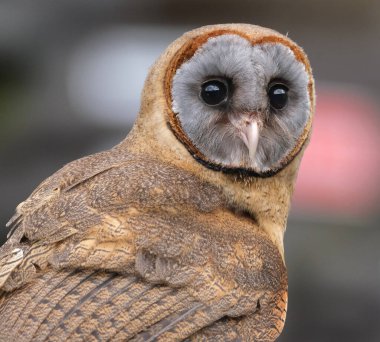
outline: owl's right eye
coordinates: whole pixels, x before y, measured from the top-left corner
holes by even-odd
[[[214,80],[209,80],[203,83],[201,87],[200,96],[204,103],[210,106],[216,106],[226,102],[228,98],[229,89],[228,84],[225,80],[213,79]]]

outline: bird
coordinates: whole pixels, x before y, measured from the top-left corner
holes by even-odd
[[[283,243],[292,193],[302,156],[310,139],[315,103],[314,81],[309,61],[303,50],[288,37],[268,28],[247,24],[219,24],[200,27],[186,33],[170,44],[150,69],[143,89],[139,114],[131,130],[124,140],[110,149],[71,162],[41,183],[27,199],[17,206],[15,213],[7,225],[10,230],[5,243],[0,249],[0,341],[275,341],[285,325],[288,297],[288,283]]]

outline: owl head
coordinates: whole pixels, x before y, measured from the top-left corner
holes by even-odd
[[[178,140],[198,162],[211,169],[231,173],[247,174],[259,177],[266,177],[274,175],[287,166],[302,151],[309,136],[314,106],[314,85],[310,66],[306,56],[300,47],[286,37],[272,30],[246,24],[210,25],[189,32],[171,44],[153,68],[146,83],[143,101],[145,105],[155,103],[155,107],[149,111],[163,111],[165,122]]]

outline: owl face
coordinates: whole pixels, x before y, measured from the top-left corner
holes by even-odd
[[[298,152],[302,147],[305,127],[309,121],[311,113],[311,103],[309,91],[311,81],[305,65],[297,56],[296,52],[289,46],[278,41],[265,41],[254,43],[237,34],[221,34],[209,38],[188,57],[178,65],[171,80],[171,109],[174,115],[174,131],[181,136],[184,143],[196,158],[208,166],[228,171],[250,171],[258,175],[273,174],[285,166]]]

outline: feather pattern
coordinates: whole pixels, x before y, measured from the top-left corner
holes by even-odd
[[[19,209],[22,216],[21,222],[11,238],[1,250],[0,259],[2,263],[1,274],[10,273],[2,288],[10,293],[4,295],[1,314],[14,318],[3,322],[1,328],[10,339],[43,341],[61,339],[74,340],[80,336],[96,336],[101,340],[110,338],[116,340],[149,338],[166,340],[189,337],[203,327],[228,315],[243,314],[251,309],[269,284],[271,293],[286,285],[286,276],[280,255],[250,218],[242,218],[231,212],[219,211],[228,205],[219,189],[198,179],[185,171],[153,159],[130,155],[124,162],[88,178],[75,182],[75,187],[63,188],[52,197],[49,193],[57,185],[54,177],[31,196],[36,196],[43,192],[48,193],[49,200],[40,199],[43,205],[35,202],[37,209],[29,204]],[[232,225],[246,236],[240,239],[228,228]],[[236,253],[247,253],[253,256],[242,263]],[[169,189],[174,189],[176,184],[185,184],[174,193],[168,194]],[[176,213],[183,207],[188,209],[180,217]],[[27,297],[21,286],[32,289]],[[24,309],[14,311],[15,301]],[[144,170],[146,179],[141,183],[140,174]],[[242,298],[251,298],[249,306]],[[85,164],[92,161],[88,158],[80,162]],[[68,175],[60,171],[63,181]],[[118,281],[122,284],[123,292],[119,291]],[[133,187],[138,178],[139,189]],[[15,254],[9,254],[9,250],[19,251]],[[225,265],[223,259],[233,263]],[[107,152],[117,154],[117,149]],[[55,225],[53,231],[50,225],[52,221]],[[20,237],[19,229],[26,238]],[[200,189],[195,194],[192,188]]]
[[[273,31],[249,25],[224,25],[206,27],[190,32],[172,44],[152,68],[144,88],[141,112],[132,131],[126,139],[112,149],[77,160],[67,165],[40,184],[32,194],[16,208],[16,212],[7,225],[10,229],[7,242],[0,248],[0,341],[139,341],[220,340],[275,341],[284,324],[287,301],[287,277],[283,257],[283,236],[295,177],[304,145],[310,131],[310,121],[288,122],[286,118],[273,120],[269,126],[282,136],[274,140],[285,145],[277,151],[271,135],[262,134],[262,140],[267,139],[266,157],[275,159],[290,147],[285,142],[297,135],[298,148],[293,149],[282,171],[265,178],[217,172],[196,161],[187,151],[189,147],[172,117],[169,98],[173,79],[167,80],[168,75],[174,75],[181,62],[197,58],[213,44],[217,55],[220,40],[211,38],[222,34],[222,41],[232,39],[231,46],[221,46],[225,54],[234,57],[226,63],[223,55],[214,69],[225,68],[242,76],[242,81],[249,82],[250,74],[241,74],[245,66],[235,48],[243,43],[237,35],[288,42],[279,48],[262,46],[256,56],[273,55],[272,61],[287,51],[283,46],[294,46],[293,42]],[[289,68],[287,76],[302,79],[305,69],[311,78],[309,65],[301,50],[293,48],[293,55],[270,66],[277,70],[282,62]],[[216,126],[209,132],[216,135],[220,129],[225,129],[222,135],[210,140],[210,145],[229,144],[234,134],[225,117],[221,115],[208,119],[208,124]],[[232,160],[242,170],[249,161],[238,143],[232,142],[230,147],[237,150]],[[306,68],[298,75],[293,68],[292,57]],[[208,53],[199,71],[209,70]],[[206,140],[208,135],[193,127],[193,133]],[[251,58],[252,46],[244,41],[244,49]],[[265,70],[254,64],[258,75],[265,76]],[[309,95],[312,103],[313,87],[311,79]],[[249,110],[242,102],[239,108]]]

